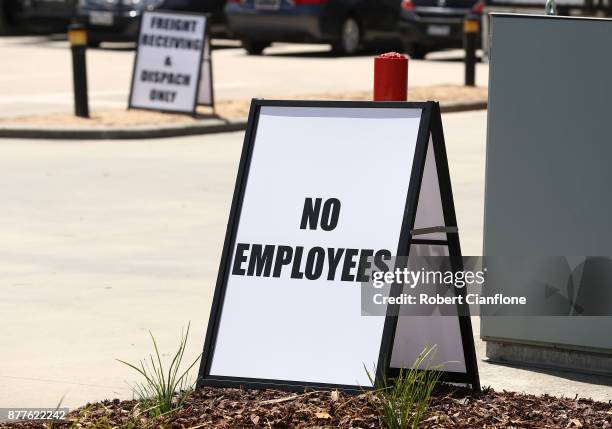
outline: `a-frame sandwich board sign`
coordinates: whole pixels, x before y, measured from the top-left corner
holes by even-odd
[[[361,285],[370,260],[380,269],[395,255],[408,256],[411,246],[417,244],[414,237],[418,205],[424,194],[421,187],[430,142],[443,146],[439,106],[435,103],[303,101],[253,100],[246,132],[205,342],[197,386],[242,387],[299,390],[307,387],[358,390],[374,387],[364,367],[370,369],[378,382],[391,370],[392,352],[398,336],[415,334],[403,330],[396,316],[361,316]],[[458,345],[469,362],[475,364],[471,325],[459,322]],[[469,364],[464,376],[459,381],[475,384],[478,377]],[[448,166],[438,164],[444,157],[435,156],[437,173],[448,176]],[[452,203],[450,188],[444,180],[441,198]],[[449,240],[449,251],[458,252],[458,238]],[[440,228],[457,225],[450,216]]]
[[[198,105],[214,107],[214,98],[211,50],[209,28],[211,15],[198,13],[156,10],[143,12],[140,21],[127,109],[133,108],[174,113],[184,113],[195,115]]]

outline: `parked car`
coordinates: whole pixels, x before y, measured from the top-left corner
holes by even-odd
[[[226,0],[79,0],[78,9],[78,20],[87,27],[88,35],[88,42],[90,46],[98,46],[101,42],[110,41],[128,42],[137,41],[140,17],[144,10],[154,10],[179,11],[203,13],[208,13],[212,16],[209,31],[212,36],[226,36],[225,18],[223,8]]]
[[[40,33],[59,32],[66,31],[67,27],[75,15],[76,9],[76,0],[0,0],[0,11],[6,24],[14,29],[18,29]]]
[[[400,0],[228,0],[225,10],[230,31],[238,38],[242,40],[243,45],[249,54],[258,55],[273,42],[330,43],[335,51],[342,54],[354,54],[363,43],[390,39],[399,40],[397,29],[400,12]]]
[[[423,58],[427,52],[445,48],[460,48],[463,44],[463,22],[467,14],[476,15],[480,19],[483,6],[482,2],[478,0],[402,0],[401,5],[401,18],[399,24],[399,30],[405,45],[405,51],[413,58]]]

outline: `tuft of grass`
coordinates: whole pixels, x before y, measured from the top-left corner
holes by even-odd
[[[430,364],[435,352],[435,345],[433,348],[425,347],[410,369],[401,369],[398,376],[391,380],[385,377],[382,382],[375,382],[373,377],[366,368],[366,371],[371,382],[375,388],[371,395],[372,403],[376,409],[383,424],[389,429],[414,429],[418,428],[430,404],[433,390],[441,375],[441,366],[434,366]]]
[[[52,420],[42,425],[46,428],[44,429],[54,429],[57,427],[56,422],[57,424],[56,420]],[[62,405],[65,398],[66,394],[64,394],[59,401],[55,409],[56,412],[60,409]]]
[[[149,355],[149,359],[142,360],[137,364],[132,364],[122,360],[117,360],[138,372],[144,380],[135,384],[132,388],[135,395],[142,404],[146,412],[152,417],[162,416],[182,407],[188,395],[193,389],[193,382],[188,378],[188,373],[199,360],[201,353],[186,369],[181,370],[190,327],[190,322],[186,330],[181,332],[179,347],[168,368],[164,367],[155,337],[149,332],[154,348],[154,354]]]

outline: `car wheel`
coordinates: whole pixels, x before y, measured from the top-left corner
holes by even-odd
[[[409,44],[405,45],[404,50],[410,57],[412,59],[424,59],[426,54],[428,53],[428,51],[426,47],[422,45],[411,43],[413,44]]]
[[[249,55],[261,55],[264,49],[270,46],[270,42],[260,41],[247,40],[243,40],[242,45]]]
[[[16,16],[18,7],[17,2],[11,1],[4,1],[0,0],[0,34],[8,33],[10,27],[17,24]]]
[[[361,30],[359,24],[356,19],[352,17],[347,17],[341,25],[339,38],[333,45],[333,50],[338,53],[344,55],[352,55],[357,52],[361,43]]]

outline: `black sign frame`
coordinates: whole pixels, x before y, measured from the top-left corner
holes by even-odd
[[[462,271],[463,267],[461,250],[447,155],[439,104],[434,102],[431,127],[432,148],[434,152],[438,182],[440,189],[445,226],[452,229],[446,232],[447,240],[427,239],[412,238],[405,248],[406,256],[411,245],[416,244],[438,245],[448,247],[452,271]],[[459,325],[466,369],[465,373],[460,372],[444,371],[439,379],[446,382],[470,384],[474,391],[481,391],[474,340],[469,308],[464,299],[462,304],[457,304]],[[388,376],[393,377],[399,375],[400,369],[392,367],[387,361]],[[394,338],[397,325],[397,320],[387,328],[393,332],[390,336]],[[465,289],[454,288],[457,295],[461,295],[465,297],[466,293]],[[401,292],[401,287],[391,291],[391,295],[399,296]],[[421,187],[420,182],[416,193],[420,194]]]

